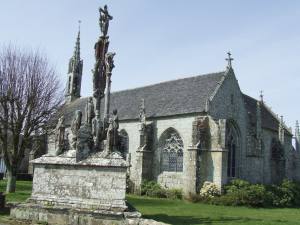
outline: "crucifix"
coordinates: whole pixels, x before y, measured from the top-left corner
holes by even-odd
[[[232,61],[235,59],[231,58],[231,53],[229,52],[227,53],[228,57],[227,59],[226,57],[226,61],[228,61],[228,68],[231,68],[232,66]]]
[[[263,101],[263,96],[264,98],[263,91],[261,89],[260,94],[260,99],[262,103]]]

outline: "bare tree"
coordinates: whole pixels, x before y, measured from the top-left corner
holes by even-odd
[[[56,111],[61,104],[63,99],[63,95],[60,90],[60,84],[53,68],[49,66],[47,58],[36,51],[23,51],[12,46],[8,46],[0,50],[0,144],[3,153],[4,159],[7,169],[8,182],[7,183],[7,192],[15,192],[16,184],[16,176],[18,167],[24,155],[24,151],[29,145],[33,134],[37,132],[42,132],[49,119]]]

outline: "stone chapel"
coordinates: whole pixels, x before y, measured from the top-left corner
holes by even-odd
[[[134,191],[139,192],[142,180],[155,180],[162,186],[168,188],[178,188],[183,190],[185,194],[198,192],[205,181],[213,182],[220,188],[232,179],[239,178],[255,183],[277,183],[286,178],[300,181],[300,135],[298,122],[294,134],[285,124],[282,117],[278,118],[262,98],[258,100],[244,94],[241,90],[231,63],[232,59],[229,52],[228,65],[224,71],[212,73],[174,80],[128,90],[113,92],[110,97],[111,113],[113,109],[118,109],[119,125],[119,143],[123,156],[128,161],[128,172],[130,181],[134,184]],[[65,124],[68,132],[75,110],[81,110],[85,119],[85,109],[90,97],[80,97],[83,60],[80,57],[80,33],[78,33],[74,54],[70,60],[68,68],[68,78],[65,97],[65,103],[59,113],[65,116]],[[54,147],[54,136],[49,134],[47,151],[50,155]],[[295,139],[296,147],[292,145],[293,139]]]

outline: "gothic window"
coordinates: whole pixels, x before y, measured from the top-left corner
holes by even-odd
[[[226,145],[228,152],[228,159],[227,176],[230,177],[236,177],[236,162],[237,150],[239,145],[238,140],[238,133],[233,124],[229,123],[227,125],[227,132],[226,141]]]
[[[119,139],[120,151],[123,157],[126,159],[128,153],[129,147],[129,141],[127,132],[123,129],[122,129],[119,134]]]
[[[273,160],[280,160],[284,158],[284,152],[281,144],[279,140],[277,140],[274,138],[272,139],[271,148],[271,156]]]
[[[181,138],[175,130],[170,128],[166,131],[163,134],[160,140],[161,158],[161,167],[162,171],[178,172],[182,172],[183,170],[183,142]]]
[[[175,170],[179,171],[183,171],[183,153],[182,149],[179,149],[177,152],[177,169]]]
[[[169,169],[169,154],[168,150],[164,149],[162,155],[162,170],[164,171],[168,171]]]

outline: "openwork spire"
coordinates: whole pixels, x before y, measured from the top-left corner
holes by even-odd
[[[74,61],[78,63],[80,62],[80,26],[81,22],[79,19],[78,23],[79,21],[79,28],[78,32],[75,46],[74,53],[73,58],[74,56]],[[76,64],[75,62],[74,64]]]

